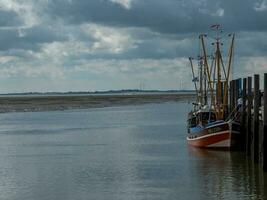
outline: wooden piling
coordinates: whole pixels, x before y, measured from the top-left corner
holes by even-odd
[[[237,103],[237,89],[238,91],[237,84],[237,80],[233,80],[233,111],[236,107]]]
[[[244,150],[246,147],[246,138],[247,140],[246,133],[246,107],[247,91],[247,79],[245,78],[243,78],[242,93],[242,103],[241,122],[241,148]]]
[[[259,87],[260,82],[258,73],[257,75],[256,73],[254,76],[254,101],[253,123],[253,134],[254,152],[254,162],[257,163],[259,162],[260,148],[259,148],[260,146],[259,141],[260,143],[259,136],[259,110],[261,97]]]
[[[247,112],[246,119],[246,149],[246,153],[249,157],[251,154],[252,139],[251,128],[251,122],[252,116],[251,118],[252,101],[252,77],[248,77],[247,80],[247,103],[246,114]]]
[[[267,169],[267,73],[265,73],[264,76],[264,85],[263,108],[264,109],[263,112],[263,168],[266,173]]]
[[[233,109],[232,110],[233,106],[233,99],[232,101],[233,97],[233,81],[230,81],[229,96],[229,113],[231,113]]]
[[[241,84],[241,78],[240,78],[236,80],[236,107],[237,105],[238,99],[240,98]]]
[[[253,90],[252,89],[252,77],[249,77],[241,79],[237,79],[230,82],[229,93],[229,107],[232,113],[238,105],[239,98],[242,98],[242,108],[240,121],[241,123],[241,135],[238,147],[240,147],[246,151],[246,155],[251,156],[251,160],[255,163],[263,163],[263,170],[267,172],[267,72],[264,75],[264,87],[263,104],[262,101],[262,93],[260,90],[260,76],[257,74],[254,75],[254,79]],[[259,110],[262,108],[263,106],[263,110]],[[256,166],[262,166],[261,164]]]

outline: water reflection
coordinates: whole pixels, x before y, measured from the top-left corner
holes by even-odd
[[[207,197],[217,199],[266,199],[266,188],[267,180],[266,174],[264,174],[261,165],[256,165],[251,162],[250,158],[246,158],[242,152],[236,152],[220,151],[204,149],[200,149],[188,147],[188,151],[194,158],[194,165],[191,166],[192,173],[196,175],[199,182],[199,186],[202,186],[201,191],[205,191],[207,194],[200,199],[207,199]]]
[[[186,128],[185,119],[187,111],[192,106],[179,102],[162,104],[153,104],[84,110],[76,110],[60,112],[25,113],[10,113],[0,115],[0,199],[7,200],[25,199],[30,200],[63,200],[97,199],[103,200],[145,199],[174,200],[181,199],[186,200],[203,199],[264,199],[266,195],[266,176],[258,166],[252,165],[240,152],[215,151],[192,148],[187,147],[185,136]]]

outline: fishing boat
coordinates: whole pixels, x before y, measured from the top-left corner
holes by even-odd
[[[197,71],[196,73],[195,59],[190,56],[189,61],[191,67],[194,85],[196,93],[196,100],[193,104],[193,108],[188,114],[187,128],[188,132],[187,141],[189,145],[202,148],[231,148],[235,146],[237,141],[240,136],[240,115],[241,103],[239,102],[235,108],[229,106],[228,103],[229,84],[230,80],[232,65],[235,36],[233,33],[226,36],[230,38],[230,45],[227,57],[223,57],[222,53],[223,45],[222,39],[223,39],[221,26],[218,24],[211,26],[214,37],[208,38],[209,36],[205,34],[201,34],[199,37],[200,51],[197,57]],[[211,43],[212,47],[211,53],[207,55],[206,42],[207,39],[215,41]]]

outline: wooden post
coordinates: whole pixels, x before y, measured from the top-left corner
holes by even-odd
[[[260,82],[259,79],[259,75],[257,74],[255,75],[254,76],[254,103],[253,123],[253,135],[254,141],[253,139],[254,145],[254,162],[257,163],[259,162],[260,148],[259,141],[260,143],[259,136],[259,110],[261,97],[259,87]]]
[[[241,111],[242,109],[241,118],[241,143],[242,141],[241,145],[242,149],[245,149],[246,147],[246,104],[247,92],[246,94],[247,86],[247,79],[245,78],[243,78],[242,93],[242,107]]]
[[[230,90],[229,94],[230,102],[229,100],[230,103],[229,114],[231,114],[233,110],[233,81],[234,80],[230,81]]]
[[[237,96],[236,98],[237,91],[236,93],[237,89],[237,83],[236,85],[237,80],[235,79],[233,82],[233,89],[234,87],[233,94],[233,111],[236,107],[236,102]]]
[[[236,107],[237,105],[237,100],[238,100],[240,96],[241,86],[241,78],[240,78],[236,80]]]
[[[246,112],[247,110],[246,123],[247,121],[246,128],[246,153],[249,157],[251,154],[252,139],[251,126],[251,122],[252,116],[251,118],[252,101],[252,77],[248,77],[247,80],[247,107]]]
[[[267,73],[265,73],[264,76],[264,103],[263,107],[264,105],[263,116],[263,135],[264,133],[263,138],[263,168],[266,173],[267,169]]]
[[[241,79],[239,78],[240,79],[236,79],[235,82],[235,96],[234,94],[235,98],[234,100],[235,102],[235,108],[236,108],[238,104],[238,100],[240,96],[240,92],[239,94],[241,84],[239,83],[241,83]]]
[[[241,78],[237,79],[235,81],[235,108],[237,112],[238,102],[239,97],[240,99],[241,83]],[[240,150],[243,148],[243,142],[244,138],[243,140],[244,137],[242,135],[242,130],[239,131],[241,131],[240,136],[238,140],[236,148]],[[238,121],[239,119],[242,124],[242,119],[239,118]],[[239,107],[238,109],[240,109]]]

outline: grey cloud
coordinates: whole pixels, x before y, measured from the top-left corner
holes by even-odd
[[[128,10],[121,7],[108,1],[100,1],[96,0],[88,1],[84,0],[67,3],[59,0],[51,2],[47,8],[52,17],[57,17],[61,18],[69,23],[75,23],[79,24],[89,22],[99,23],[112,26],[139,27],[147,27],[162,32],[170,32],[172,33],[177,32],[192,31],[201,27],[202,26],[194,21],[203,18],[203,21],[206,20],[205,15],[201,14],[195,18],[191,19],[192,14],[197,14],[194,7],[190,8],[187,4],[183,5],[181,1],[168,0],[166,1],[153,0],[143,1],[136,1],[132,8]]]
[[[198,43],[196,39],[199,33],[203,32],[207,33],[211,24],[218,23],[222,24],[224,28],[227,32],[237,32],[237,41],[236,46],[238,56],[255,55],[265,55],[267,51],[263,36],[257,39],[248,39],[241,32],[250,32],[254,33],[266,31],[267,27],[266,21],[267,17],[267,12],[257,12],[254,7],[257,1],[243,0],[203,0],[199,1],[191,0],[145,0],[147,1],[138,0],[134,1],[131,9],[125,9],[119,5],[113,4],[107,0],[92,0],[88,1],[84,0],[67,2],[60,0],[50,2],[47,8],[47,12],[50,17],[60,19],[64,21],[66,25],[71,25],[73,26],[85,23],[93,23],[100,24],[112,27],[132,27],[133,30],[128,33],[137,41],[136,48],[126,50],[118,54],[111,54],[107,53],[75,55],[73,59],[92,59],[96,58],[113,59],[126,59],[147,58],[160,59],[165,58],[186,57],[197,54]],[[176,42],[185,37],[192,41],[186,45],[182,45]],[[93,38],[84,37],[80,34],[80,39],[93,42]],[[143,30],[151,30],[150,32]],[[221,13],[216,11],[223,11]]]
[[[267,52],[267,35],[266,33],[261,31],[262,32],[242,32],[238,34],[237,33],[236,46],[237,46],[236,51],[236,55],[240,56],[238,57],[255,56],[266,56]]]
[[[51,16],[60,18],[66,21],[66,23],[72,23],[77,24],[89,22],[99,23],[112,26],[141,27],[146,27],[159,32],[166,33],[200,32],[205,31],[210,24],[219,23],[224,24],[227,29],[236,31],[245,30],[266,30],[267,26],[265,20],[267,17],[267,12],[258,12],[254,9],[256,1],[242,0],[237,0],[233,1],[227,0],[204,0],[198,1],[190,0],[186,1],[182,0],[145,0],[147,1],[136,0],[131,9],[124,9],[120,6],[111,3],[107,0],[97,1],[99,0],[89,0],[71,1],[70,3],[66,3],[66,1],[58,0],[56,1],[52,1],[47,8],[47,12],[51,14]],[[224,14],[222,17],[215,14],[218,9],[222,9]]]
[[[16,12],[12,11],[9,11],[0,9],[0,25],[1,29],[3,27],[8,27],[22,25],[23,23],[21,19],[19,17]]]
[[[26,29],[21,29],[17,28],[0,30],[0,50],[21,49],[38,51],[43,43],[50,43],[54,41],[65,41],[71,38],[84,43],[90,48],[94,42],[97,42],[96,38],[92,37],[80,30],[79,25],[86,23],[92,23],[106,25],[110,27],[123,27],[130,28],[129,33],[135,42],[136,48],[131,49],[127,49],[117,54],[111,54],[107,52],[99,52],[94,54],[86,53],[78,55],[70,56],[69,60],[82,58],[80,59],[104,58],[108,59],[112,58],[121,59],[150,58],[158,59],[165,58],[171,58],[189,56],[192,52],[197,51],[197,41],[194,45],[195,39],[186,45],[177,44],[180,39],[189,38],[197,38],[197,33],[204,32],[208,30],[210,24],[217,23],[222,23],[227,31],[264,31],[266,27],[265,19],[267,18],[266,12],[258,12],[254,9],[256,1],[242,0],[229,1],[231,0],[203,0],[199,1],[189,0],[148,0],[144,1],[140,0],[135,0],[130,9],[125,9],[121,6],[113,3],[108,0],[84,0],[74,1],[57,0],[53,1],[48,1],[48,4],[42,8],[38,6],[38,13],[45,18],[46,23]],[[258,54],[266,52],[266,48],[264,44],[258,40],[250,40],[249,44],[252,48],[240,51],[241,54]],[[223,16],[216,16],[216,10],[223,9]],[[16,13],[14,13],[15,18],[18,18]]]
[[[16,28],[4,29],[0,29],[0,49],[1,51],[5,51],[14,49],[35,50],[35,51],[39,49],[40,48],[40,44],[46,43],[50,43],[54,41],[63,41],[67,39],[67,35],[60,33],[62,32],[58,32],[53,28],[55,27],[50,27],[46,25],[38,25],[40,26],[36,26],[29,28]]]

